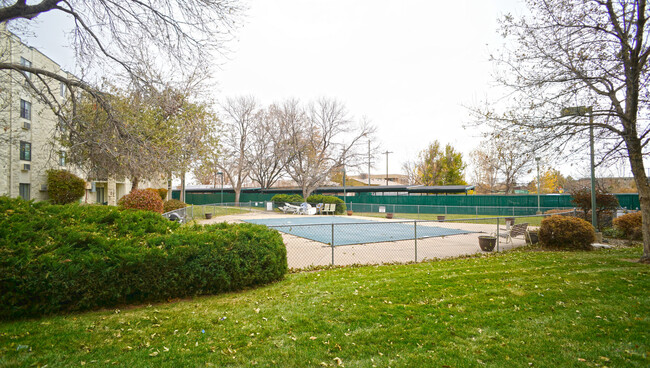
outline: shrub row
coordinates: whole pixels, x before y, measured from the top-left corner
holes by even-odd
[[[304,202],[304,200],[302,196],[297,194],[291,194],[293,195],[285,194],[275,194],[271,199],[272,202],[283,204],[286,203],[300,203]]]
[[[287,270],[286,251],[280,234],[263,226],[250,224],[222,224],[207,226],[182,227],[153,212],[137,211],[122,211],[108,206],[52,205],[0,197],[0,319],[9,319],[61,312],[85,310],[131,303],[159,301],[174,298],[236,290],[281,279]]]
[[[166,213],[177,209],[184,208],[188,206],[187,204],[179,200],[173,199],[168,200],[164,201],[163,208],[163,213]]]

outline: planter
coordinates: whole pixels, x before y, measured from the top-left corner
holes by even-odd
[[[386,213],[386,218],[389,219],[393,219],[393,213]]]
[[[441,222],[445,221],[445,216],[443,215],[439,215],[438,217],[437,215],[437,219],[440,223]]]
[[[479,241],[479,245],[482,251],[490,252],[495,248],[496,244],[496,237],[492,236],[480,236],[478,237]]]
[[[211,219],[212,217],[212,213],[205,213],[204,216],[205,214],[205,219]]]
[[[352,216],[353,215],[353,211],[352,210],[348,210],[347,213],[348,216]]]
[[[538,231],[529,231],[528,233],[529,237],[526,238],[527,242],[527,244],[535,244],[539,242],[539,240]]]

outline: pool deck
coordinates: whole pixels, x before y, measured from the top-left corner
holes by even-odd
[[[287,234],[281,233],[287,248],[288,266],[297,269],[318,266],[332,265],[332,257],[336,265],[399,263],[412,262],[416,260],[416,243],[414,239],[386,242],[349,245],[339,245],[333,248],[327,244]],[[494,224],[466,223],[457,220],[448,222],[418,221],[418,226],[431,226],[472,231],[473,233],[421,239],[417,239],[417,261],[447,258],[484,253],[478,246],[478,235],[489,235],[496,232],[498,227]],[[199,224],[207,224],[223,222],[240,223],[245,220],[296,217],[303,219],[313,216],[297,215],[271,212],[251,211],[253,212],[218,217],[208,220],[199,220]],[[506,245],[504,237],[499,239],[499,250],[505,250],[526,245],[524,237],[518,237]],[[355,216],[339,216],[348,219],[354,218],[361,221],[393,222],[414,221],[396,219],[374,218]],[[500,225],[502,232],[506,225]],[[359,225],[361,231],[363,225]]]

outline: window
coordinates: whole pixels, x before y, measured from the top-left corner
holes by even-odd
[[[29,142],[21,141],[20,144],[20,160],[31,161],[31,143]]]
[[[32,67],[32,62],[22,57],[20,59],[20,65],[26,67]],[[31,78],[31,73],[29,72],[25,72],[25,73],[30,80]]]
[[[26,183],[20,183],[19,186],[19,196],[25,200],[30,200],[30,197],[31,185]]]
[[[20,101],[21,105],[21,110],[20,114],[21,118],[25,118],[26,119],[31,120],[31,103],[27,101],[21,99]]]
[[[60,151],[59,154],[59,165],[61,166],[65,166],[66,164],[66,151]]]
[[[62,97],[66,97],[66,85],[62,82],[60,82],[60,96]]]
[[[104,204],[105,202],[105,188],[103,187],[96,187],[96,203],[100,204]]]

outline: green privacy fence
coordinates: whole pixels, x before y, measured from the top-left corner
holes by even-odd
[[[376,205],[402,205],[405,209],[411,206],[469,207],[501,207],[538,208],[537,195],[407,195],[375,195],[378,193],[353,193],[357,195],[345,197],[346,203],[360,206],[361,204]],[[197,205],[227,202],[234,202],[235,196],[233,192],[223,191],[223,202],[221,190],[196,192],[186,191],[187,203]],[[571,198],[569,194],[540,195],[540,206],[542,210],[553,208],[572,208]],[[621,207],[629,209],[636,209],[640,208],[638,194],[615,194],[619,201]],[[240,197],[240,202],[262,202],[269,201],[275,193],[243,192]],[[180,191],[174,190],[171,195],[175,199],[180,199]]]

